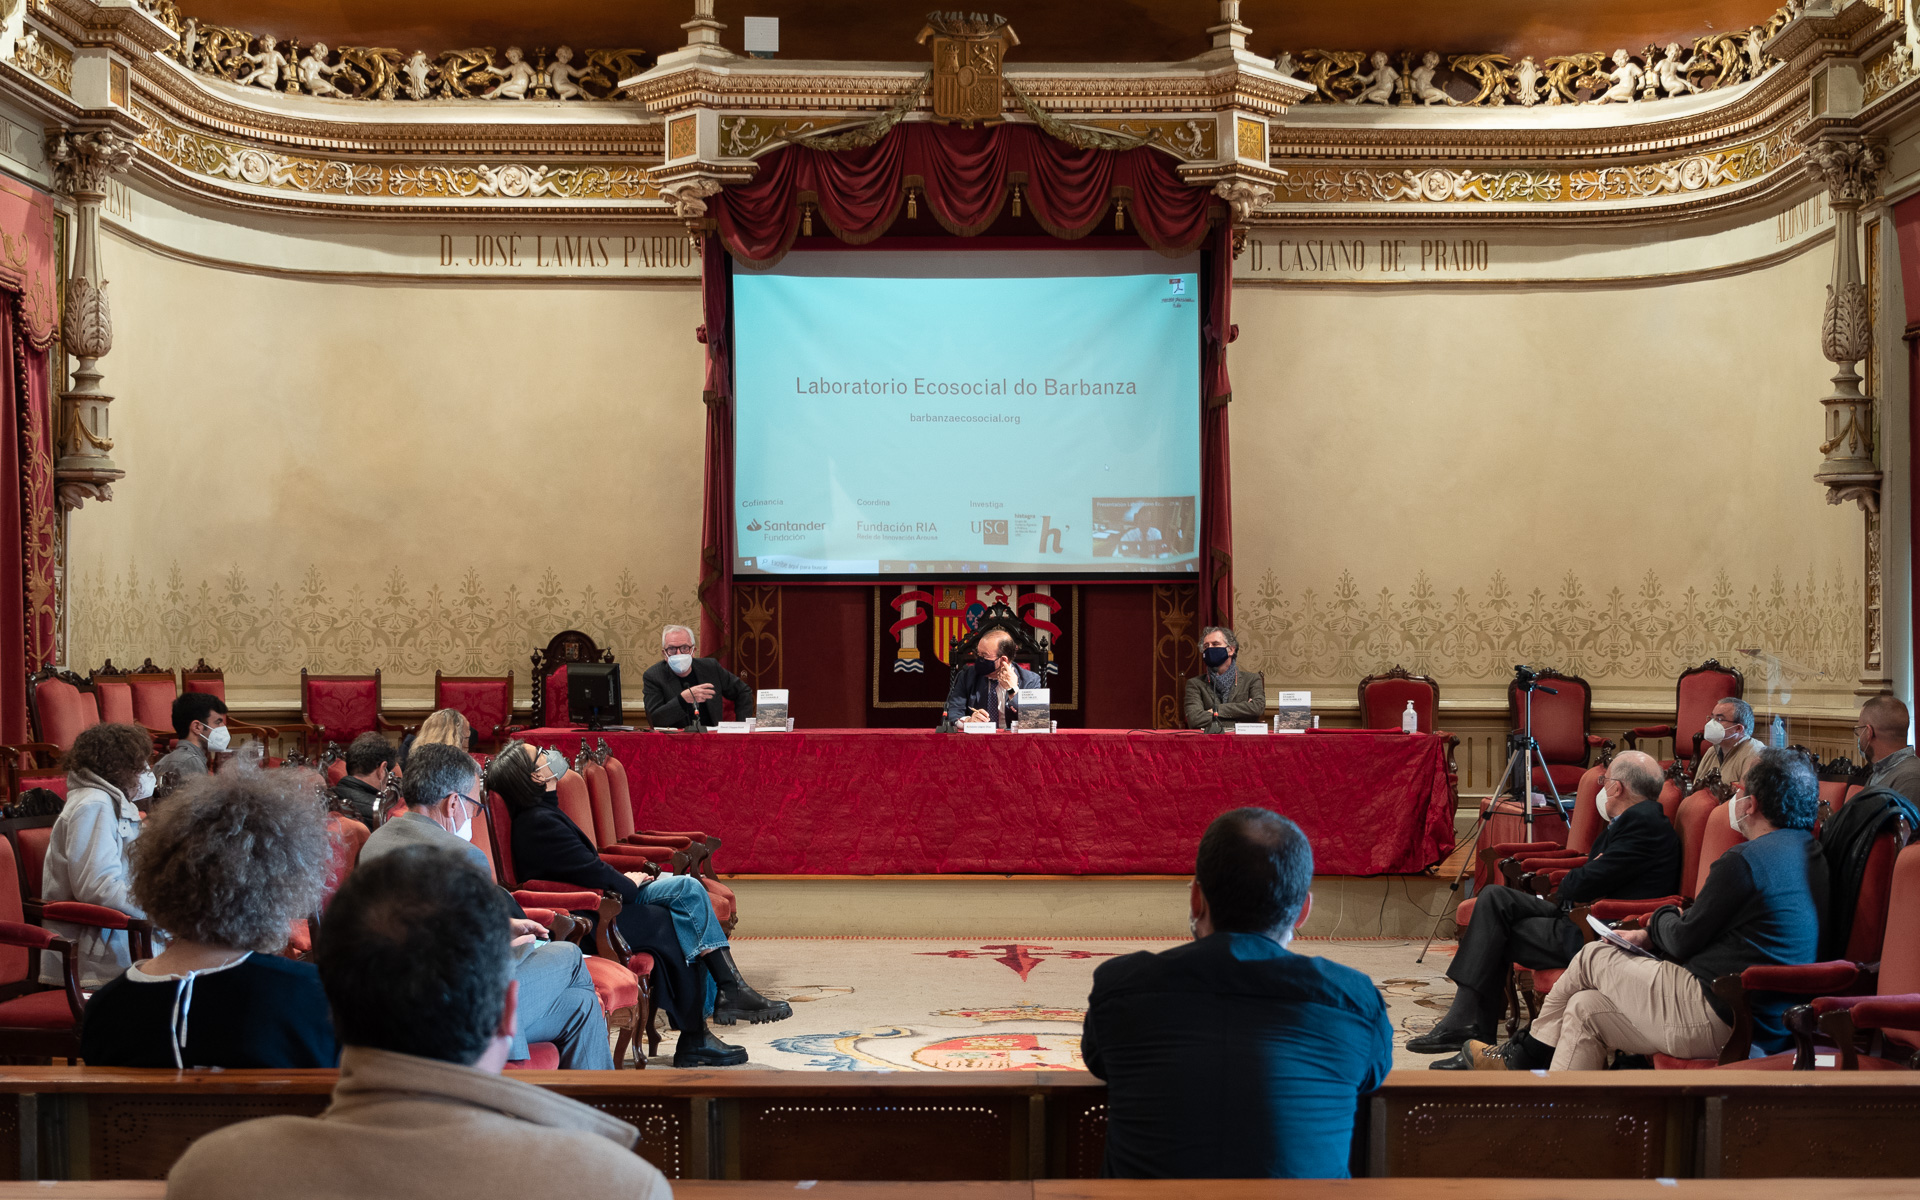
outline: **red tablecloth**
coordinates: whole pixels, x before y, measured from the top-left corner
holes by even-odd
[[[1316,873],[1356,875],[1417,872],[1450,854],[1454,834],[1443,737],[1380,731],[1328,731],[1262,736],[1086,731],[1033,734],[956,735],[907,730],[814,730],[760,734],[609,733],[538,729],[527,740],[574,755],[582,738],[604,738],[628,771],[639,828],[706,830],[725,839],[716,864],[729,873],[806,874],[1030,873],[1041,874],[1189,874],[1200,834],[1217,814],[1237,806],[1264,806],[1297,820],[1313,843]]]

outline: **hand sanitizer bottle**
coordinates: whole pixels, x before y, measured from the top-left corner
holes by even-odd
[[[1785,725],[1781,717],[1777,714],[1772,717],[1769,739],[1769,748],[1784,749],[1787,745],[1787,737]]]
[[[1416,733],[1418,729],[1418,718],[1413,701],[1409,700],[1401,718],[1401,730],[1406,733]]]

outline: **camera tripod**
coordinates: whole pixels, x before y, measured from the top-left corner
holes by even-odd
[[[1471,849],[1502,799],[1516,799],[1521,806],[1526,841],[1533,841],[1533,798],[1534,765],[1536,760],[1555,808],[1566,818],[1570,818],[1567,805],[1558,792],[1537,741],[1532,734],[1532,700],[1536,690],[1557,696],[1559,690],[1539,683],[1537,672],[1523,665],[1515,667],[1515,684],[1526,696],[1523,730],[1508,735],[1510,755],[1495,793],[1486,801],[1465,840],[1469,852],[1449,886],[1449,897],[1456,896],[1475,863]],[[1442,923],[1458,906],[1457,902],[1443,908],[1416,963],[1422,963]]]

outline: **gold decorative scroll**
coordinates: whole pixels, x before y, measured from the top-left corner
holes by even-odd
[[[64,94],[71,95],[74,57],[70,50],[53,42],[40,38],[36,30],[29,28],[24,31],[16,42],[9,62]]]
[[[1725,150],[1639,165],[1562,171],[1518,169],[1424,168],[1330,168],[1287,163],[1288,175],[1275,185],[1274,203],[1595,203],[1682,195],[1722,188],[1764,176],[1799,158],[1801,150],[1786,128],[1763,138]]]

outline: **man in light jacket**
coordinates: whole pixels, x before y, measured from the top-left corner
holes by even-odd
[[[145,914],[133,900],[128,852],[145,819],[137,803],[154,793],[154,775],[147,767],[152,741],[144,729],[130,724],[99,723],[79,733],[67,755],[67,798],[51,830],[43,868],[41,896],[45,901],[71,901],[100,906],[143,919]],[[80,986],[91,992],[124,973],[131,960],[128,932],[46,920],[47,931],[74,941]],[[64,982],[58,954],[45,950],[41,956],[40,982],[57,986]]]
[[[671,1190],[659,1170],[631,1151],[639,1136],[634,1126],[555,1093],[501,1077],[517,1019],[517,987],[511,976],[509,900],[455,851],[425,845],[403,847],[355,869],[331,903],[316,954],[343,1055],[331,1106],[318,1117],[276,1116],[225,1127],[193,1143],[169,1173],[167,1196],[216,1199],[271,1196],[277,1200],[353,1196],[430,1199],[547,1196],[670,1200]]]

